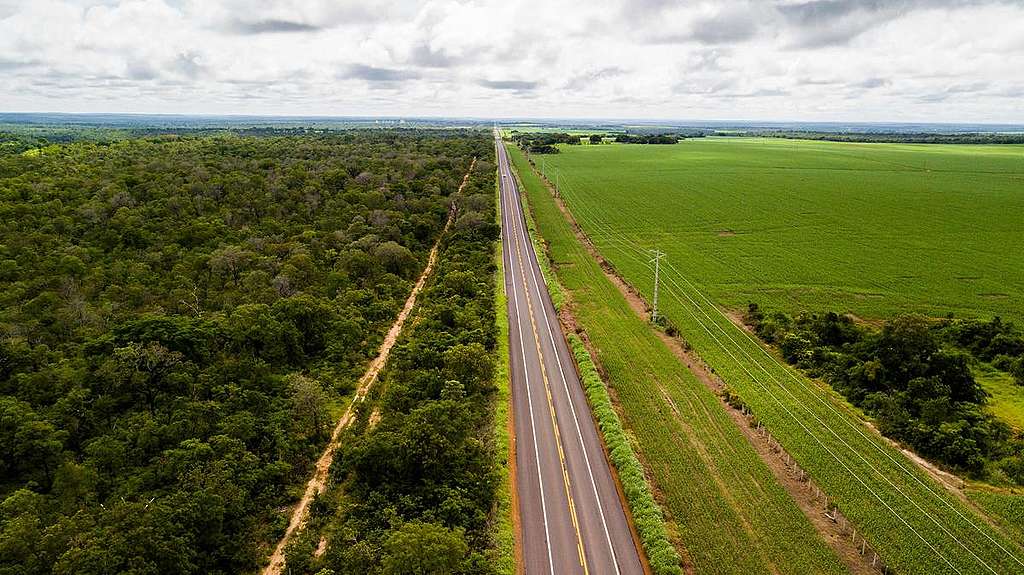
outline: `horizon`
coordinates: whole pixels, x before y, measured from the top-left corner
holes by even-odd
[[[143,121],[147,119],[180,120],[184,123],[191,119],[209,121],[224,120],[231,125],[247,121],[275,121],[309,126],[319,123],[339,123],[377,121],[389,121],[453,124],[461,122],[507,126],[522,126],[532,124],[568,128],[614,129],[627,127],[700,128],[712,129],[733,128],[806,131],[813,129],[829,132],[848,131],[852,132],[867,131],[871,128],[889,128],[892,133],[902,129],[938,133],[945,129],[952,133],[982,132],[1003,133],[1015,133],[1024,131],[1024,123],[982,122],[921,122],[834,120],[811,121],[776,119],[756,120],[734,119],[698,119],[599,117],[502,117],[423,115],[400,115],[242,114],[103,112],[66,112],[54,111],[32,112],[16,112],[0,111],[0,124],[48,125],[51,119],[62,118],[75,123],[112,126],[111,120],[139,120],[140,127],[153,127]]]

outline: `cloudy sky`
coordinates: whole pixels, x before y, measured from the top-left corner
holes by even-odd
[[[131,112],[302,115],[389,115],[878,121],[1024,122],[1024,0],[807,0],[691,2],[662,0],[440,0],[420,2],[321,0],[106,0],[0,0],[0,111]]]

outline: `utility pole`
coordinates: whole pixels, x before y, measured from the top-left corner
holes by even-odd
[[[655,264],[654,286],[653,305],[651,320],[653,322],[657,322],[658,318],[658,297],[659,287],[660,265],[660,259],[666,255],[658,249],[652,250],[652,252],[654,257],[649,261]]]

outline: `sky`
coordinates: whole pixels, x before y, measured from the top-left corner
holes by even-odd
[[[399,2],[330,0],[106,0],[0,0],[0,111],[302,115],[437,116],[710,120],[957,122],[1024,123],[1024,0],[807,0],[693,2],[658,0],[508,0]]]

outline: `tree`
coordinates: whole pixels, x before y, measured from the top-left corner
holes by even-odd
[[[377,247],[374,251],[374,255],[381,263],[384,269],[401,277],[408,277],[415,270],[417,263],[415,258],[409,249],[393,241],[388,241]]]
[[[469,549],[462,530],[450,530],[442,526],[430,523],[410,522],[404,524],[390,535],[383,545],[383,573],[387,575],[445,575],[457,572],[464,562]]]
[[[591,144],[599,144],[603,143],[603,135],[599,134],[594,134],[589,136],[590,145]]]
[[[292,391],[291,401],[292,411],[297,421],[305,421],[309,430],[309,436],[319,438],[323,436],[327,419],[327,400],[326,395],[320,383],[316,380],[300,374],[292,374],[289,378],[289,385]]]
[[[20,476],[23,480],[30,478],[44,480],[44,487],[48,489],[63,452],[63,443],[67,436],[66,432],[58,430],[50,423],[39,416],[28,403],[11,397],[0,396],[0,478],[6,483]]]
[[[145,346],[136,341],[124,347],[115,348],[113,357],[104,366],[103,371],[113,385],[114,390],[127,394],[135,402],[141,400],[146,406],[151,414],[155,414],[157,401],[163,394],[172,394],[177,391],[172,373],[183,362],[183,354],[171,351],[159,343],[151,342]]]

